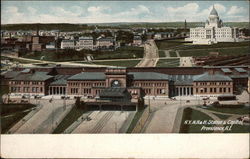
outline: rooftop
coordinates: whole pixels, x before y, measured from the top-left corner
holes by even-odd
[[[232,81],[232,79],[230,77],[216,73],[214,74],[210,74],[206,72],[206,73],[199,75],[195,75],[193,78],[194,81],[205,81],[203,82],[212,81]]]
[[[23,74],[21,73],[14,77],[12,80],[19,81],[45,81],[53,77],[54,76],[47,75],[48,72],[33,72],[35,73],[31,73]]]
[[[169,76],[165,74],[153,72],[131,72],[127,74],[133,75],[135,81],[136,80],[168,80],[169,78]]]
[[[68,78],[68,80],[104,80],[106,79],[105,74],[104,72],[81,72],[81,73],[74,75]]]

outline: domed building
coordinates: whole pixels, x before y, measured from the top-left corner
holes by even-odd
[[[185,41],[192,41],[194,45],[195,44],[211,44],[221,42],[235,42],[239,41],[238,36],[239,38],[239,32],[238,28],[233,27],[235,28],[227,27],[223,26],[223,22],[219,17],[218,13],[215,8],[213,5],[213,7],[208,18],[205,23],[205,27],[202,27],[190,28],[190,37],[185,39]]]

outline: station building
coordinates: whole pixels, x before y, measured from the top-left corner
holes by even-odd
[[[115,68],[108,68],[56,67],[28,68],[17,68],[2,75],[3,82],[9,86],[9,90],[10,94],[36,96],[57,95],[73,97],[96,98],[105,97],[105,95],[112,94],[113,91],[123,94],[129,93],[132,99],[138,99],[145,96],[157,98],[165,98],[179,96],[204,96],[215,97],[221,95],[231,95],[237,92],[239,88],[245,89],[248,87],[249,77],[249,68],[246,66],[238,67],[240,66],[221,66],[217,67],[167,68],[123,68],[119,67]]]

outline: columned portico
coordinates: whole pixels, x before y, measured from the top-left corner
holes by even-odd
[[[65,95],[66,93],[66,86],[50,86],[49,89],[49,95]]]

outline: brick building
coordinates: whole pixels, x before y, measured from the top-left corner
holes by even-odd
[[[78,96],[88,98],[94,98],[99,97],[102,92],[110,92],[110,88],[124,88],[126,91],[119,89],[120,92],[129,92],[132,98],[137,98],[141,96],[161,97],[190,96],[196,95],[201,96],[216,96],[224,94],[232,95],[240,88],[246,89],[248,87],[249,75],[249,69],[247,66],[243,67],[223,66],[225,67],[205,67],[183,68],[103,68],[97,68],[65,67],[55,67],[35,68],[27,69],[17,68],[2,75],[4,82],[2,83],[8,83],[10,92],[14,94],[49,95],[66,95],[72,97]]]

